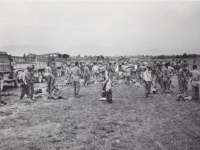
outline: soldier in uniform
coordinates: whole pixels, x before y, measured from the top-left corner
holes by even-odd
[[[112,102],[112,82],[109,76],[109,74],[106,68],[103,70],[102,70],[104,74],[104,80],[102,84],[102,88],[103,94],[102,92],[102,97],[106,99],[106,100],[110,105]]]
[[[92,68],[92,73],[95,81],[95,85],[97,83],[97,79],[99,75],[99,66],[98,68],[97,63],[94,63],[94,66]]]
[[[85,64],[83,68],[83,74],[84,82],[84,86],[88,86],[89,81],[90,77],[90,72],[89,67]]]
[[[152,82],[153,79],[152,74],[152,70],[151,72],[152,68],[148,65],[146,70],[143,72],[143,77],[142,75],[143,79],[143,80],[145,84],[145,88],[146,86],[145,90],[145,94],[148,99],[150,94]]]
[[[48,91],[50,95],[51,94],[55,87],[55,77],[53,76],[54,75],[48,72],[47,72],[42,75],[43,77],[47,82],[47,93]]]
[[[67,84],[71,84],[71,65],[69,63],[66,68],[66,72]]]
[[[180,89],[180,93],[183,94],[187,95],[188,87],[188,83],[190,76],[190,70],[187,66],[188,64],[184,62],[182,65],[182,67],[179,71],[179,75]]]
[[[200,73],[197,69],[197,65],[193,65],[193,71],[191,71],[191,78],[192,92],[192,99],[195,100],[199,100],[199,93],[200,79]]]
[[[163,86],[162,84],[163,88],[163,94],[165,94],[169,93],[168,88],[169,84],[170,76],[168,69],[168,65],[170,64],[166,63],[165,63],[161,71],[162,73],[162,82]]]
[[[169,79],[168,86],[168,92],[172,93],[170,92],[172,92],[170,88],[171,88],[172,84],[172,78],[175,72],[174,68],[172,66],[168,66],[168,69],[167,70],[170,77]]]
[[[109,62],[106,67],[110,78],[112,82],[113,78],[113,74],[114,70],[112,64]]]
[[[53,62],[52,66],[51,67],[51,71],[54,77],[57,77],[57,71],[56,62]]]
[[[162,89],[162,74],[161,69],[162,71],[162,65],[159,63],[157,63],[157,65],[155,69],[155,83],[156,87],[157,87],[158,83]]]
[[[75,67],[72,68],[73,83],[74,87],[74,97],[79,98],[80,84],[81,71],[79,67],[78,68],[79,64],[78,62],[75,62]]]
[[[33,100],[34,84],[34,79],[33,68],[32,66],[28,66],[27,69],[28,70],[23,73],[22,82],[22,88],[20,96],[21,101],[22,99],[26,93],[27,95],[28,100],[32,101]]]
[[[126,69],[125,73],[124,74],[125,80],[125,84],[130,85],[130,81],[132,73],[133,73],[133,69],[131,68],[135,67],[131,64],[130,63]]]

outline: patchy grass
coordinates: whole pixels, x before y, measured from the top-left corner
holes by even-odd
[[[99,90],[101,85],[99,84],[88,87],[82,87],[80,92],[82,97],[78,99],[73,98],[73,90],[71,86],[62,88],[62,93],[69,100],[46,100],[46,95],[35,102],[31,104],[25,103],[20,103],[16,96],[2,98],[7,101],[8,105],[0,108],[0,135],[0,150],[41,150],[45,149],[56,150],[126,150],[130,149],[143,150],[169,150],[173,149],[182,150],[196,150],[200,149],[200,103],[195,101],[188,101],[176,102],[175,97],[176,93],[172,93],[172,96],[154,95],[149,99],[144,98],[144,88],[138,88],[133,85],[129,86],[122,84],[115,84],[113,91],[113,104],[108,104],[98,100],[100,97]],[[19,89],[10,89],[15,94],[19,93]],[[36,84],[36,87],[45,87],[45,83],[40,84]],[[177,82],[174,81],[175,89],[177,93]]]

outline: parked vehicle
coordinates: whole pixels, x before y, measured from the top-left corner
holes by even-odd
[[[18,60],[16,56],[13,57],[15,61],[14,64],[14,69],[18,71],[19,72],[24,71],[28,68],[27,67],[31,65],[34,66],[34,70],[33,70],[35,81],[35,82],[39,83],[43,81],[42,75],[45,71],[46,67],[47,69],[47,64],[48,60],[47,57],[46,57],[39,55],[32,54],[28,54],[24,59],[25,60],[21,61],[22,59],[19,57],[18,56]]]
[[[54,62],[55,62],[57,69],[57,76],[60,77],[62,76],[62,72],[65,67],[67,63],[71,63],[71,61],[70,56],[66,54],[54,53],[51,53],[42,55],[43,56],[47,58],[48,58],[48,62],[47,64],[48,66],[52,66]]]
[[[15,71],[13,65],[13,61],[10,54],[9,56],[6,52],[0,51],[0,79],[1,85],[0,90],[2,91],[5,84],[5,83],[9,84],[10,83],[14,83],[14,86],[16,87],[20,86],[19,85],[17,81],[18,72],[16,69]]]

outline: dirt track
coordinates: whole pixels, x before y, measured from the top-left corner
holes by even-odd
[[[60,150],[64,150],[68,149],[75,150],[163,150],[196,150],[200,149],[200,102],[188,101],[176,102],[174,93],[170,96],[154,95],[149,99],[144,98],[143,88],[138,88],[133,85],[129,86],[122,84],[115,84],[113,90],[114,104],[108,104],[98,100],[100,96],[99,94],[100,84],[85,88],[81,88],[81,98],[77,99],[72,98],[73,94],[72,87],[66,87],[62,89],[64,95],[68,97],[68,100],[46,100],[46,96],[40,98],[34,103],[20,103],[17,96],[2,97],[9,104],[0,108],[0,149],[3,150],[41,150],[45,149]],[[15,94],[19,94],[19,89],[6,89]],[[45,83],[34,85],[37,87],[45,87]],[[174,83],[177,88],[176,82]]]

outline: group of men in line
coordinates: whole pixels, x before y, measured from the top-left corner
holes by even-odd
[[[124,79],[124,83],[128,85],[133,81],[133,79],[140,83],[145,85],[145,94],[147,98],[149,97],[152,89],[157,90],[159,85],[162,89],[162,94],[169,94],[173,91],[170,89],[175,87],[172,84],[172,77],[177,74],[177,79],[179,87],[180,92],[179,93],[184,97],[188,96],[188,84],[190,80],[192,87],[192,99],[199,99],[199,95],[200,75],[199,71],[197,69],[197,65],[193,64],[193,70],[190,70],[188,62],[186,60],[178,61],[164,61],[156,60],[158,61],[140,62],[135,63],[127,61],[123,62],[105,63],[99,62],[101,63],[82,63],[77,66],[80,70],[80,78],[84,78],[84,86],[88,83],[91,76],[93,76],[96,84],[99,78],[105,81],[105,77],[106,78],[111,81],[111,85],[108,91],[111,91],[112,83],[119,79]],[[70,72],[70,64],[67,68],[68,72]],[[71,77],[70,73],[66,77]],[[107,80],[104,84],[106,85]],[[80,84],[78,87],[80,88]],[[72,67],[73,69],[73,64]]]
[[[193,70],[191,71],[186,61],[177,61],[177,63],[157,60],[158,61],[140,62],[131,62],[127,61],[123,62],[107,62],[109,63],[97,62],[92,63],[90,62],[85,62],[68,64],[64,69],[64,73],[66,77],[67,84],[73,84],[74,90],[74,97],[79,98],[79,93],[81,85],[80,83],[80,79],[84,79],[83,85],[88,87],[91,77],[94,79],[94,83],[96,84],[100,81],[102,81],[102,90],[101,95],[106,99],[108,103],[112,103],[112,83],[119,79],[124,79],[124,83],[127,85],[134,81],[145,85],[145,95],[148,99],[151,92],[152,86],[155,91],[159,85],[162,89],[162,93],[167,94],[171,93],[172,81],[172,77],[177,74],[177,78],[181,95],[187,96],[188,88],[188,83],[190,80],[192,87],[192,99],[199,99],[200,73],[197,69],[197,65],[193,64]],[[26,71],[23,72],[18,76],[18,80],[21,84],[21,90],[20,99],[21,101],[26,93],[29,101],[33,101],[34,83],[35,80],[33,71],[35,66],[28,66]],[[55,63],[50,67],[46,68],[45,73],[41,75],[47,82],[47,91],[51,94],[55,88],[56,77],[58,76],[57,69]]]
[[[180,96],[183,97],[187,97],[188,95],[188,85],[189,81],[190,81],[192,88],[192,99],[195,100],[199,99],[199,93],[200,77],[200,73],[197,69],[197,65],[193,63],[192,70],[190,70],[188,62],[185,60],[181,61],[178,61],[178,65],[174,65],[176,66],[176,69],[174,69],[173,63],[168,62],[164,63],[164,66],[163,66],[159,63],[156,64],[157,67],[155,67],[156,83],[160,84],[160,85],[163,89],[163,93],[169,93],[171,92],[170,87],[172,87],[172,78],[176,73],[180,92],[179,93]],[[177,100],[179,100],[178,98]]]

